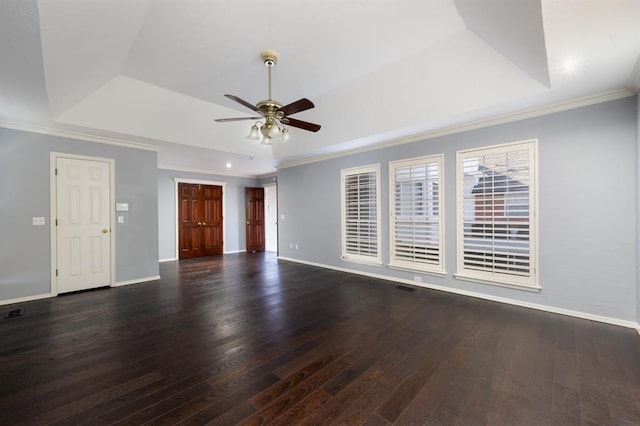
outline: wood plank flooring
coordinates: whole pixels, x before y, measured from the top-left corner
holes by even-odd
[[[94,425],[189,424],[296,425],[301,424],[580,425],[640,425],[640,336],[634,330],[419,288],[414,293],[397,289],[394,283],[277,260],[272,253],[222,255],[160,264],[161,281],[67,295],[51,299],[0,307],[0,319],[13,309],[21,309],[22,316],[0,320],[0,424],[90,424]]]

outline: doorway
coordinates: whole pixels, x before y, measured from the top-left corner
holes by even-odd
[[[264,188],[245,187],[246,223],[246,252],[260,252],[265,251],[265,211]]]
[[[265,195],[265,250],[278,253],[278,227],[277,223],[278,219],[277,192],[277,185],[273,184],[264,187]]]
[[[178,233],[179,259],[223,254],[223,244],[222,205],[223,191],[222,186],[180,182],[178,186]]]
[[[115,251],[113,233],[114,227],[112,209],[114,197],[114,160],[110,159],[58,153],[51,153],[52,178],[51,183],[51,213],[52,295],[113,285]]]

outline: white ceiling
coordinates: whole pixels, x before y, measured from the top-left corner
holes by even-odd
[[[636,93],[640,80],[640,0],[288,0],[82,0],[2,0],[0,8],[0,125],[43,129],[158,146],[160,166],[250,176],[270,173],[280,164],[411,138],[474,122],[586,98],[605,99]],[[275,141],[272,149],[245,138],[251,122],[216,123],[212,119],[253,115],[251,111],[222,96],[228,92],[253,103],[267,98],[267,70],[260,58],[261,50],[276,49],[281,57],[273,72],[273,97],[285,104],[307,96],[317,107],[294,117],[323,125],[318,134],[290,128],[290,142]]]

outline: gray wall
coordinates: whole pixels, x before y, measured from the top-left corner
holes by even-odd
[[[635,98],[625,99],[521,121],[333,159],[307,165],[283,169],[278,172],[279,212],[286,217],[280,220],[280,256],[411,280],[416,273],[389,269],[388,178],[388,161],[440,153],[445,154],[445,229],[446,277],[423,275],[423,282],[455,289],[563,309],[635,322],[638,318],[636,272],[636,129],[638,118]],[[455,221],[455,172],[456,150],[531,139],[539,139],[539,282],[543,291],[536,293],[456,280],[451,275],[456,272]],[[382,251],[384,265],[379,267],[340,261],[340,169],[375,163],[381,163]],[[298,250],[289,248],[291,243],[300,245]]]
[[[125,223],[116,225],[116,281],[120,282],[158,276],[158,262],[157,161],[156,152],[95,143],[0,128],[0,234],[2,241],[0,248],[0,301],[46,294],[50,292],[50,152],[58,152],[101,157],[115,159],[116,202],[129,202],[130,210],[119,214],[125,215]],[[46,226],[32,226],[33,216],[42,216],[46,218]]]
[[[636,247],[637,252],[636,265],[637,298],[637,322],[640,323],[640,92],[635,95],[636,103],[636,125],[637,123],[636,132],[636,175],[637,179],[636,184],[637,207],[636,216],[637,214],[636,233],[637,238]]]
[[[225,234],[224,249],[225,253],[245,250],[246,245],[245,234],[245,218],[244,187],[259,186],[256,179],[194,173],[181,171],[160,169],[158,173],[157,189],[158,193],[159,227],[158,233],[159,237],[159,259],[164,260],[175,259],[176,235],[176,198],[174,178],[190,179],[222,182],[226,182],[224,190],[224,230]]]

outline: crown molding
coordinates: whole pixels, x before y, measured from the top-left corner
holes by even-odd
[[[233,177],[254,179],[258,179],[260,178],[254,175],[244,174],[237,174],[226,172],[217,172],[210,170],[193,168],[177,166],[167,165],[158,165],[158,169],[191,173],[206,174],[208,175]]]
[[[144,144],[117,138],[106,137],[59,129],[45,127],[24,123],[0,121],[0,127],[9,129],[41,134],[46,135],[60,137],[104,144],[120,146],[137,149],[152,151],[159,151],[158,147],[152,145]]]
[[[626,88],[635,94],[640,90],[640,56],[639,56],[632,71],[628,80],[626,84]]]
[[[275,172],[271,172],[273,173],[262,174],[264,175],[258,175],[257,178],[260,179],[265,179],[275,177],[277,178],[277,173]]]
[[[541,107],[537,107],[516,112],[503,114],[484,119],[446,127],[377,143],[363,147],[336,153],[315,156],[297,160],[285,161],[277,165],[277,170],[294,167],[346,156],[394,146],[431,139],[438,137],[514,122],[583,107],[611,101],[633,96],[635,93],[626,88],[625,88],[590,96],[552,104]]]

